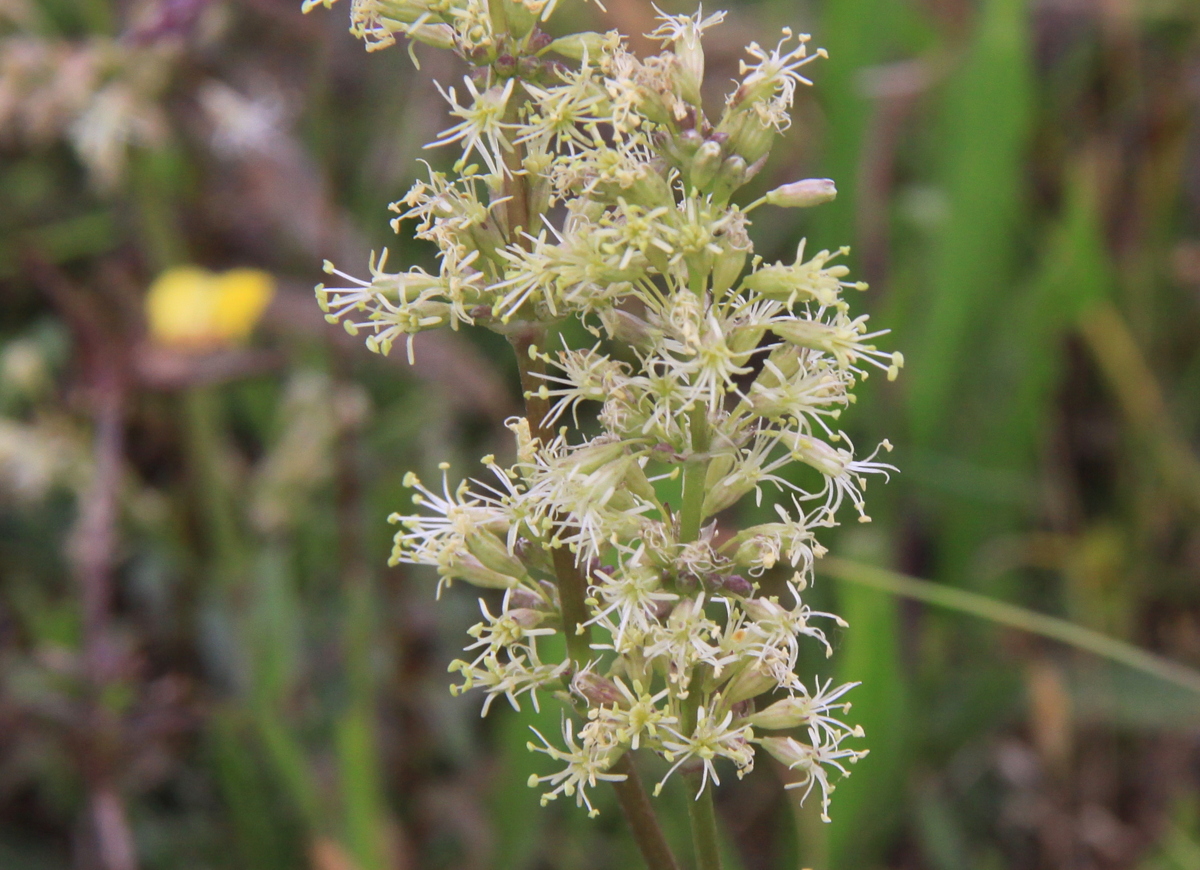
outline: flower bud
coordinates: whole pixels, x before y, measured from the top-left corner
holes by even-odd
[[[789,697],[776,702],[765,709],[754,714],[748,720],[753,726],[769,730],[785,730],[806,725],[811,721],[813,714],[811,699],[806,697]]]
[[[507,548],[503,541],[496,535],[486,531],[474,531],[465,538],[467,550],[489,569],[511,577],[518,578],[526,576],[527,569]]]
[[[513,588],[508,599],[510,607],[516,610],[542,610],[547,607],[545,601],[536,593],[529,589],[518,586]]]
[[[473,554],[466,555],[448,554],[438,566],[438,575],[451,579],[461,579],[477,587],[506,590],[518,584],[518,578],[495,571],[487,567]]]
[[[833,355],[839,350],[838,343],[844,332],[835,326],[818,321],[805,320],[797,318],[789,321],[773,323],[770,328],[782,339],[794,345],[824,352]]]
[[[585,670],[577,672],[572,681],[571,688],[586,699],[592,705],[620,705],[624,699],[617,686],[611,680],[589,671]]]
[[[650,326],[647,321],[621,309],[613,308],[601,308],[600,319],[611,338],[639,349],[650,347],[658,340],[659,331]]]
[[[756,621],[761,622],[777,619],[786,613],[785,609],[780,605],[776,599],[761,597],[749,599],[742,603],[743,608],[750,617]]]
[[[529,630],[537,627],[544,621],[546,614],[539,610],[527,608],[511,608],[505,612],[505,616],[509,617],[514,622],[523,629]]]
[[[674,54],[679,64],[675,68],[675,84],[679,95],[684,102],[697,107],[702,104],[701,87],[704,78],[705,56],[698,33],[688,35],[677,40],[674,45]]]
[[[624,483],[632,493],[649,502],[657,500],[657,493],[638,461],[632,461],[629,465],[624,479]]]
[[[721,255],[714,260],[711,281],[712,289],[715,296],[719,297],[725,294],[741,276],[747,259],[747,251],[730,248],[726,248]]]
[[[723,574],[719,575],[712,575],[710,579],[715,591],[745,597],[753,594],[754,588],[750,582],[740,575],[736,574]]]
[[[811,766],[815,760],[815,753],[813,747],[801,743],[790,737],[765,737],[758,739],[757,743],[769,752],[774,758],[790,769],[798,767],[805,769]]]
[[[748,476],[743,469],[736,469],[720,479],[706,492],[702,510],[705,516],[711,516],[733,505],[749,492],[754,489],[756,481]]]
[[[624,472],[625,468],[614,468],[614,466],[624,465],[625,461],[633,459],[626,452],[626,445],[618,440],[593,444],[575,451],[572,458],[572,474],[587,475],[602,469],[612,474]]]
[[[605,35],[597,32],[583,32],[569,35],[554,40],[543,50],[553,52],[576,61],[581,61],[585,55],[593,62],[601,56],[606,40]]]
[[[731,191],[736,189],[744,183],[747,170],[747,162],[743,157],[737,154],[733,154],[726,158],[722,165],[718,175],[718,181]]]
[[[833,201],[837,194],[833,180],[813,178],[801,180],[780,186],[768,192],[765,196],[766,203],[782,207],[810,207]]]
[[[756,697],[777,687],[778,681],[761,662],[753,659],[727,682],[721,692],[724,704],[730,705]]]
[[[777,134],[774,127],[762,121],[755,112],[750,111],[731,112],[721,125],[721,131],[729,136],[729,151],[741,155],[749,164],[753,165],[767,154]]]
[[[539,54],[551,45],[555,38],[539,28],[535,27],[528,38],[526,44],[527,50]]]
[[[696,129],[686,129],[679,133],[675,140],[677,149],[687,157],[691,158],[704,141],[703,137]]]
[[[542,65],[540,61],[535,57],[529,56],[525,56],[519,59],[518,68],[519,73],[524,79],[531,80],[535,78],[541,69]]]
[[[819,439],[806,436],[800,436],[795,439],[792,450],[792,457],[807,464],[827,477],[837,478],[845,474],[852,457],[847,451],[838,449]]]
[[[446,24],[423,24],[418,26],[410,26],[404,31],[406,36],[415,41],[441,49],[452,49],[456,46],[455,34],[452,28]]]
[[[518,59],[510,53],[506,53],[499,56],[493,64],[493,68],[497,74],[503,78],[509,78],[516,74],[518,65]]]
[[[722,149],[720,144],[710,139],[702,144],[697,150],[692,160],[690,180],[693,187],[702,189],[708,186],[714,179],[721,165]]]

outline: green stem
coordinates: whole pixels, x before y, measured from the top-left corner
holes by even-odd
[[[713,790],[711,785],[688,803],[697,870],[720,870],[721,866],[715,810],[713,803]],[[688,775],[685,780],[690,788],[700,789],[703,776],[702,772],[697,772]]]
[[[707,453],[710,445],[711,435],[705,409],[702,404],[695,404],[690,413],[692,454],[684,464],[682,504],[680,518],[680,543],[689,543],[698,539],[703,520],[703,507],[709,459]]]
[[[531,218],[529,206],[529,193],[527,176],[521,174],[523,146],[514,144],[503,156],[505,165],[510,172],[503,182],[504,194],[508,199],[505,205],[508,228],[508,240],[528,248],[527,238],[518,235],[518,230],[531,233]],[[520,120],[520,108],[518,102],[512,101],[509,105],[505,114],[505,122],[514,125]],[[492,6],[502,6],[500,2]]]
[[[614,772],[627,775],[625,781],[613,783],[621,808],[649,870],[677,870],[678,866],[666,841],[639,775],[628,752],[613,765]],[[568,655],[578,666],[591,659],[590,629],[587,625],[586,580],[578,570],[572,553],[565,547],[558,547],[551,550],[559,596]],[[527,418],[533,435],[546,444],[554,433],[541,424],[549,410],[549,403],[538,395],[538,390],[545,382],[537,376],[545,371],[543,358],[529,354],[532,347],[543,347],[546,333],[544,328],[533,327],[510,337],[517,359]],[[558,529],[551,529],[552,538]]]
[[[564,545],[551,549],[562,613],[564,632],[569,655],[578,666],[591,660],[590,629],[586,624],[589,615],[586,604],[587,583],[576,564],[572,553]],[[545,340],[545,328],[532,327],[510,337],[517,359],[527,418],[529,422],[531,434],[547,444],[554,434],[544,426],[543,421],[549,409],[549,403],[538,395],[538,390],[546,381],[536,376],[545,372],[545,364],[541,355],[531,355],[530,350]],[[559,530],[556,524],[549,534],[552,539]]]
[[[678,870],[678,865],[659,825],[648,795],[632,762],[631,753],[627,751],[612,767],[612,772],[627,775],[627,780],[613,783],[621,808],[649,870]]]
[[[626,780],[612,783],[622,810],[649,870],[678,870],[678,865],[665,838],[630,754],[626,752],[613,766],[614,772],[626,775]],[[568,654],[578,666],[591,660],[590,633],[586,601],[587,583],[569,550],[562,546],[551,549]],[[554,435],[543,423],[550,409],[550,403],[538,394],[546,382],[537,375],[545,374],[545,360],[529,352],[536,346],[538,353],[544,353],[546,330],[544,326],[532,326],[510,337],[517,359],[526,414],[532,435],[546,445]],[[520,153],[515,149],[504,156],[511,173],[504,183],[505,196],[511,197],[505,206],[510,240],[527,247],[528,239],[517,236],[518,227],[529,233],[535,232],[541,217],[530,212],[528,183],[525,176],[516,174],[521,167]],[[507,112],[510,123],[518,119],[518,107],[513,103]],[[506,29],[508,23],[502,20],[498,33]],[[556,526],[549,532],[552,539],[558,531]]]
[[[711,441],[711,433],[704,405],[698,403],[691,408],[690,419],[692,454],[685,462],[679,536],[681,543],[689,543],[698,539],[704,518],[703,507],[709,461],[708,452]],[[717,827],[711,787],[706,787],[688,806],[697,870],[720,870],[720,859],[717,843]],[[691,734],[696,726],[700,701],[700,685],[703,680],[703,670],[699,666],[693,671],[688,688],[689,694],[681,706],[683,734]],[[690,788],[701,789],[703,781],[702,772],[684,777]]]

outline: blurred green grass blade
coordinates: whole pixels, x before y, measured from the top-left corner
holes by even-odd
[[[929,783],[918,790],[916,798],[916,830],[925,857],[931,870],[959,870],[971,866],[965,835],[953,809],[934,783]]]
[[[950,483],[963,485],[955,495],[954,510],[943,510],[940,537],[940,579],[960,585],[973,583],[980,544],[998,535],[1010,534],[1037,509],[1040,491],[1030,486],[1024,498],[988,501],[982,486],[990,476],[996,484],[1006,477],[1014,483],[1038,480],[1038,449],[1053,424],[1055,389],[1062,381],[1066,357],[1065,337],[1085,309],[1110,292],[1112,279],[1093,188],[1085,173],[1076,171],[1067,180],[1061,217],[1050,227],[1036,270],[1023,286],[1004,291],[1007,308],[988,344],[976,349],[977,364],[972,374],[977,383],[969,425],[958,422],[961,446],[935,448],[921,456],[926,473],[932,468],[950,472],[959,466]],[[981,591],[1003,597],[1006,593],[1003,578],[994,576]],[[971,459],[950,455],[951,449]]]
[[[1124,642],[1067,621],[974,593],[842,558],[827,557],[821,561],[822,572],[844,581],[978,617],[1002,625],[1046,637],[1113,661],[1200,695],[1200,672]]]
[[[1085,311],[1111,292],[1113,277],[1101,225],[1096,191],[1089,174],[1079,167],[1067,177],[1062,215],[1047,234],[1048,239],[1037,270],[1023,299],[1016,305],[1011,329],[1007,330],[1001,353],[1009,364],[1004,413],[994,415],[993,432],[985,451],[999,465],[1019,469],[1031,465],[1039,437],[1045,429],[1055,386],[1060,382],[1064,363],[1063,337]]]
[[[386,870],[385,848],[386,818],[379,775],[381,767],[377,747],[372,704],[357,704],[345,713],[338,724],[337,745],[347,843],[359,870]]]
[[[254,691],[262,706],[282,712],[288,703],[300,677],[302,662],[302,629],[303,609],[290,575],[287,550],[277,545],[269,545],[260,552],[256,561],[250,611],[243,630],[248,633],[245,645],[254,652]]]
[[[950,79],[942,108],[936,157],[940,162],[948,215],[934,242],[929,267],[929,291],[919,316],[913,315],[908,328],[911,363],[907,369],[909,408],[914,441],[925,447],[949,436],[947,421],[957,390],[967,387],[976,376],[975,346],[993,316],[1010,298],[1015,244],[1024,209],[1024,156],[1028,141],[1033,96],[1026,0],[987,0],[982,9],[972,45],[962,67]]]
[[[836,656],[836,683],[861,681],[851,694],[852,721],[865,729],[870,755],[851,769],[853,776],[837,782],[831,812],[832,822],[828,825],[830,865],[835,868],[855,868],[872,862],[902,821],[904,804],[894,798],[902,791],[907,745],[906,721],[907,689],[900,662],[898,614],[895,600],[858,587],[843,585],[837,589],[838,613],[852,626],[843,634]],[[885,558],[886,540],[870,532],[856,530],[857,534],[847,536],[841,550],[875,561]]]
[[[0,239],[0,278],[11,278],[21,272],[20,255],[22,250],[30,250],[54,263],[61,263],[79,258],[99,256],[112,250],[119,242],[117,226],[111,211],[104,209],[84,213],[33,227],[8,240]]]
[[[313,831],[322,829],[322,819],[316,788],[304,748],[296,735],[291,709],[302,662],[302,610],[289,569],[287,549],[280,545],[268,545],[257,556],[249,614],[245,615],[242,631],[247,633],[244,645],[253,651],[254,682],[252,688],[252,706],[258,728],[269,758],[304,820]]]
[[[908,48],[918,41],[919,18],[907,5],[885,0],[828,0],[823,5],[820,28],[815,31],[815,44],[827,49],[830,58],[813,71],[819,84],[815,96],[821,103],[828,120],[820,171],[835,181],[839,192],[837,199],[821,208],[815,222],[812,237],[814,249],[827,248],[833,250],[854,240],[857,193],[864,138],[874,107],[860,85],[862,72],[889,59],[889,52],[900,44]]]
[[[346,649],[347,684],[350,695],[347,708],[337,726],[337,743],[345,832],[347,842],[360,870],[386,870],[385,843],[388,817],[380,773],[383,768],[375,722],[375,687],[371,671],[371,645],[376,624],[374,590],[367,578],[361,578],[362,582],[350,583],[347,589],[347,611],[343,631],[343,643]]]
[[[276,711],[258,710],[255,717],[259,735],[267,750],[266,754],[301,816],[312,831],[322,830],[324,820],[316,786],[309,768],[308,761],[299,740],[289,729],[290,721]]]
[[[1200,733],[1200,706],[1191,695],[1178,691],[1174,685],[1157,680],[1146,680],[1141,673],[1097,663],[1072,668],[1069,680],[1073,716],[1079,721],[1090,724],[1100,724],[1149,733],[1172,731]]]
[[[248,870],[289,870],[292,864],[275,807],[275,796],[253,759],[253,754],[242,735],[234,713],[219,713],[212,718],[208,736],[209,749],[219,790],[228,808],[228,817],[233,829],[233,849],[237,857],[233,865]]]
[[[1178,503],[1193,515],[1200,515],[1200,459],[1191,444],[1178,433],[1162,389],[1124,318],[1113,303],[1102,303],[1092,307],[1080,321],[1080,330],[1128,425],[1156,467],[1164,487],[1173,494]]]

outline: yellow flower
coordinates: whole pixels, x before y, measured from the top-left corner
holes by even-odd
[[[195,266],[180,266],[165,270],[151,285],[145,301],[146,314],[151,336],[157,344],[185,350],[209,349],[242,343],[248,338],[275,292],[274,276],[260,270],[241,268],[217,274]]]

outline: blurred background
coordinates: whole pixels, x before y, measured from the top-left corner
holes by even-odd
[[[414,365],[375,356],[321,317],[311,293],[324,257],[363,275],[368,251],[389,246],[392,266],[430,262],[431,250],[389,230],[387,204],[405,193],[432,138],[447,122],[429,76],[448,83],[462,75],[451,58],[418,47],[419,73],[401,48],[369,54],[346,33],[347,3],[303,17],[295,0],[0,0],[0,866],[3,870],[593,868],[641,866],[610,795],[595,822],[564,801],[543,810],[524,780],[542,765],[525,750],[529,724],[556,729],[558,708],[478,717],[479,697],[451,698],[446,670],[476,612],[475,596],[460,584],[435,605],[430,577],[386,566],[389,512],[406,506],[401,475],[447,460],[467,474],[480,454],[511,450],[501,421],[520,406],[508,345],[486,332],[422,334]],[[873,520],[826,541],[848,564],[818,575],[811,603],[847,617],[831,666],[813,659],[802,671],[864,682],[852,695],[872,753],[838,789],[829,826],[768,765],[717,792],[729,868],[1184,870],[1200,869],[1200,696],[1195,672],[1151,673],[1117,663],[1134,646],[1200,669],[1200,3],[1184,0],[745,0],[705,42],[718,85],[733,74],[743,45],[791,25],[830,51],[797,109],[795,124],[746,198],[789,179],[829,175],[842,192],[835,204],[753,228],[765,259],[790,259],[801,236],[820,248],[852,244],[851,265],[872,288],[853,299],[909,361],[898,383],[867,382],[845,424],[860,447],[890,437],[901,474],[870,492]],[[641,0],[609,0],[607,13],[564,0],[553,29],[651,30],[653,11]],[[660,801],[669,835],[688,856],[683,793],[669,788]],[[1060,637],[1111,640],[1067,645],[1010,626],[1032,613],[1054,616]],[[934,582],[881,592],[869,565]],[[946,589],[986,596],[975,616],[939,596]]]

